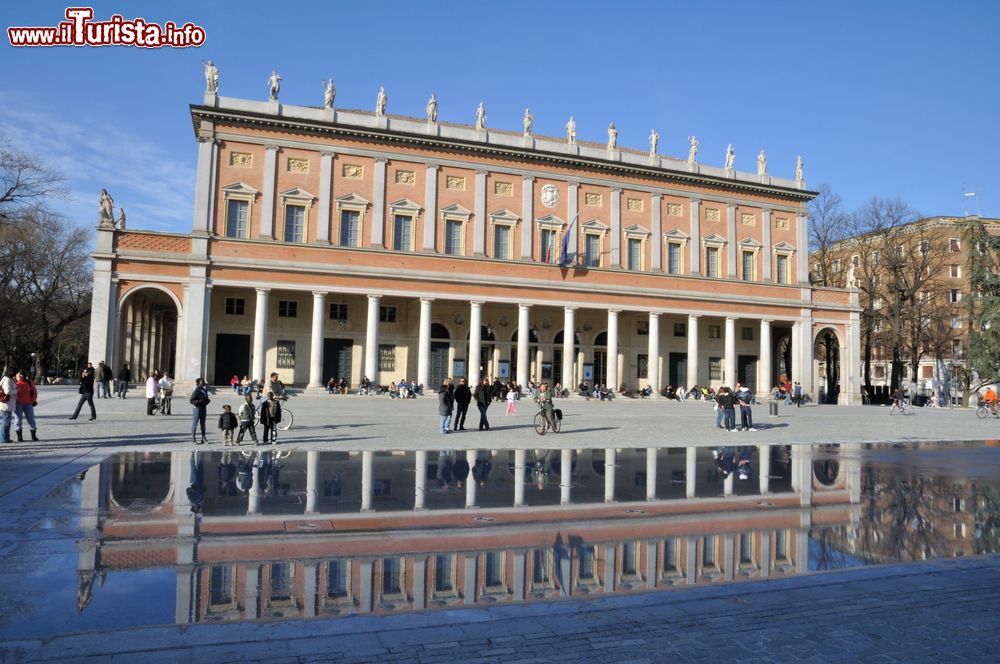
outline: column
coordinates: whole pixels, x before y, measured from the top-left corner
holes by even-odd
[[[413,585],[413,607],[415,610],[426,609],[426,558],[422,557],[418,557],[413,563],[414,578]]]
[[[532,257],[534,224],[533,211],[533,191],[534,177],[530,176],[523,177],[522,202],[522,211],[523,223],[521,229],[522,234],[521,243],[521,259],[530,261]]]
[[[255,320],[254,326],[252,379],[263,380],[267,378],[265,374],[266,368],[266,334],[268,315],[268,305],[269,289],[263,288],[256,288],[256,295]]]
[[[477,170],[475,174],[476,190],[475,188],[473,254],[475,256],[485,256],[486,209],[486,199],[487,171],[483,170]]]
[[[194,586],[194,569],[191,563],[177,566],[175,573],[176,577],[175,598],[175,624],[189,624],[195,619]]]
[[[802,338],[803,338],[801,322],[797,321],[793,323],[791,336],[792,350],[792,367],[790,379],[793,382],[802,382],[802,378],[804,374],[804,368],[802,365]]]
[[[330,220],[333,164],[334,152],[322,151],[321,156],[320,187],[319,194],[317,230],[315,242],[319,244],[330,244]]]
[[[427,452],[423,450],[419,450],[415,452],[415,485],[414,510],[421,510],[425,509],[426,486],[427,462]]]
[[[527,386],[529,378],[529,373],[530,359],[529,354],[530,330],[530,311],[531,305],[523,304],[519,304],[518,311],[518,330],[517,353],[516,382],[522,386]]]
[[[662,196],[654,193],[651,197],[651,226],[652,230],[651,243],[651,271],[656,272],[662,272],[662,251],[663,245],[661,209]]]
[[[808,285],[808,216],[800,214],[796,216],[796,272],[795,281],[789,283],[796,283],[804,286]]]
[[[481,369],[480,369],[482,342],[481,338],[482,330],[482,301],[471,301],[470,324],[469,356],[467,359],[467,373],[469,381],[469,387],[474,390],[481,380]]]
[[[737,368],[735,344],[736,340],[735,325],[736,319],[733,317],[727,317],[725,323],[725,384],[734,389],[737,378]]]
[[[323,364],[324,338],[325,302],[325,292],[313,291],[313,300],[312,323],[310,345],[310,366],[309,383],[307,387],[320,389],[324,387]]]
[[[466,508],[473,508],[477,507],[477,493],[478,483],[471,474],[471,469],[475,467],[477,456],[477,449],[466,450],[466,459],[470,469],[470,473],[466,480]]]
[[[262,494],[262,490],[258,466],[254,465],[251,470],[252,476],[252,483],[248,491],[248,500],[247,515],[253,515],[260,514],[260,505]]]
[[[762,216],[763,246],[760,252],[760,256],[762,264],[762,277],[763,281],[768,282],[772,281],[772,237],[771,218],[772,210],[765,208],[762,212]]]
[[[562,376],[559,378],[564,388],[568,389],[572,389],[573,385],[573,365],[575,333],[575,307],[564,307],[563,348]]]
[[[603,588],[604,592],[614,592],[616,584],[616,562],[617,544],[606,544],[604,547],[605,551],[604,578]]]
[[[524,505],[525,491],[525,450],[519,449],[515,450],[514,481],[515,492],[514,495],[514,506],[519,507]]]
[[[686,451],[685,470],[686,498],[694,498],[696,494],[697,453],[698,448],[693,446],[687,446]]]
[[[250,563],[245,567],[246,577],[246,588],[245,611],[246,615],[251,619],[255,619],[259,617],[259,596],[260,572],[259,568],[256,564]]]
[[[429,371],[431,340],[431,322],[433,298],[420,298],[420,305],[419,331],[418,342],[417,383],[424,386],[425,390],[436,390],[438,386],[429,386]]]
[[[726,276],[731,279],[738,278],[737,267],[737,254],[738,244],[736,220],[736,205],[727,205],[727,272]]]
[[[569,449],[563,449],[560,453],[560,504],[567,505],[572,503],[571,497],[572,477],[572,464],[573,450]]]
[[[609,263],[611,267],[618,268],[621,266],[621,189],[617,188],[613,188],[611,192],[611,219],[610,242],[610,259]]]
[[[657,448],[647,448],[646,453],[646,499],[651,501],[656,499],[657,471]]]
[[[758,446],[758,453],[759,457],[758,461],[759,471],[759,489],[761,494],[765,494],[769,493],[769,481],[771,461],[771,446],[766,444]]]
[[[367,320],[365,350],[365,362],[361,376],[367,376],[374,385],[379,385],[378,356],[378,329],[380,296],[368,295],[368,301]]]
[[[359,569],[360,578],[359,587],[359,600],[358,613],[370,613],[373,609],[374,604],[373,583],[374,582],[373,573],[374,561],[371,559],[360,560]]]
[[[759,334],[760,340],[760,360],[758,366],[757,393],[762,399],[768,395],[773,384],[772,365],[771,334],[771,321],[763,318],[760,322],[760,330]]]
[[[310,561],[303,564],[305,576],[303,587],[303,617],[310,618],[316,617],[317,602],[318,568],[320,563],[316,561]]]
[[[319,455],[318,451],[312,450],[307,452],[306,483],[306,501],[305,514],[316,514],[318,505],[318,459]]]
[[[734,487],[734,481],[736,473],[730,473],[725,479],[723,483],[724,491],[724,496],[732,496]]]
[[[367,512],[372,511],[373,483],[373,451],[362,451],[362,458],[361,497],[361,512]]]
[[[466,606],[475,604],[478,593],[476,585],[477,560],[478,555],[475,553],[465,553],[464,558],[463,602]],[[475,487],[475,481],[469,484]]]
[[[698,383],[698,315],[689,315],[687,329],[687,390]]]
[[[569,225],[567,232],[571,231],[567,246],[568,255],[573,257],[574,261],[578,254],[579,220],[577,217],[579,210],[579,182],[573,181],[568,182],[567,207],[567,221]],[[574,226],[574,219],[578,220]],[[563,260],[561,256],[559,260]]]
[[[423,251],[428,252],[435,252],[437,224],[437,185],[438,165],[434,164],[429,164],[426,168],[425,199],[426,211],[423,236]]]
[[[658,398],[660,389],[659,336],[660,338],[659,325],[659,314],[654,312],[649,312],[648,334],[647,365],[648,366],[647,379],[653,390],[653,396]]]
[[[113,361],[114,330],[117,326],[115,313],[116,307],[116,291],[112,277],[112,264],[110,259],[94,259],[93,282],[89,343],[90,358],[105,358],[109,362]],[[100,229],[97,232],[99,237],[104,233],[114,232]],[[120,368],[120,364],[112,368],[116,371]],[[127,315],[123,310],[122,317]]]
[[[385,244],[384,230],[385,212],[385,191],[386,169],[386,159],[376,157],[373,182],[373,199],[370,247],[375,248],[383,248]]]
[[[614,502],[615,498],[615,485],[616,457],[616,448],[605,448],[605,494],[604,496],[605,502]]]
[[[525,600],[526,575],[526,557],[527,553],[524,551],[513,552],[514,564],[513,598],[515,602]]]
[[[214,139],[208,136],[199,136],[198,141],[198,159],[195,197],[195,210],[193,230],[194,235],[203,235],[209,233],[212,229],[214,194],[213,187],[216,177],[218,154],[218,145]]]
[[[734,577],[735,559],[735,535],[729,534],[724,536],[724,557],[723,572],[725,581],[732,581]]]
[[[610,390],[617,390],[619,385],[618,364],[618,318],[619,310],[611,308],[608,312],[607,335],[607,359],[606,384]],[[564,382],[564,386],[569,385]]]
[[[204,376],[204,367],[207,350],[207,331],[209,320],[210,287],[206,283],[205,266],[191,266],[192,275],[185,294],[184,316],[186,324],[185,343],[186,348],[184,353],[185,361],[183,380],[192,383],[196,378]]]
[[[536,383],[541,381],[542,364],[544,360],[544,352],[539,346],[536,351],[536,355],[535,362],[536,369],[534,377],[533,377]]]
[[[274,239],[274,217],[276,193],[277,161],[278,146],[268,145],[265,149],[264,172],[264,183],[261,201],[261,225],[258,239]]]
[[[800,350],[799,354],[801,367],[799,380],[801,384],[803,394],[810,394],[814,399],[817,397],[814,379],[818,372],[818,362],[814,357],[813,328],[813,320],[811,310],[803,308],[800,329]],[[843,349],[840,356],[844,355]]]
[[[700,199],[690,199],[690,246],[689,269],[690,273],[695,275],[700,274],[700,248],[701,244],[700,229]]]

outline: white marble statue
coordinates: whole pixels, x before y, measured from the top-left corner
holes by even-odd
[[[687,161],[690,164],[694,164],[696,159],[699,143],[695,136],[691,135],[693,136],[689,136],[689,149]]]
[[[858,281],[857,277],[855,273],[856,269],[854,264],[851,263],[848,269],[846,279],[846,288],[851,289],[858,289]]]
[[[277,101],[280,88],[280,81],[283,79],[277,74],[275,70],[273,70],[268,80],[269,96],[269,101]]]
[[[650,156],[655,156],[660,136],[653,128],[649,136],[650,146]]]
[[[476,113],[476,117],[475,128],[478,130],[484,130],[486,126],[485,124],[486,120],[486,116],[483,102],[480,102],[477,108]]]
[[[617,146],[617,142],[618,132],[613,122],[609,124],[608,130],[608,138],[607,149],[611,151],[615,150]]]
[[[797,156],[796,160],[795,175],[795,181],[799,182],[803,181],[803,161],[801,156]]]
[[[436,99],[436,96],[433,92],[427,103],[425,110],[428,123],[434,123],[437,121],[438,111],[438,103]]]
[[[324,108],[328,110],[333,108],[336,92],[336,88],[331,77],[331,79],[326,80],[324,84]]]
[[[380,86],[380,87],[376,102],[376,110],[375,108],[376,116],[380,117],[385,116],[387,105],[387,96],[385,92],[384,87]]]
[[[523,122],[523,135],[527,137],[532,135],[533,117],[530,113],[528,108],[526,108],[524,113]]]
[[[124,208],[119,208],[120,215],[117,224],[119,230],[126,230],[126,217],[125,213]]]
[[[114,202],[106,189],[102,189],[100,199],[100,206],[99,225],[107,227],[109,226],[114,227],[114,218],[113,214]]]
[[[760,176],[766,176],[766,158],[765,151],[761,150],[757,157],[757,174]]]
[[[218,70],[210,59],[209,61],[202,61],[204,66],[204,73],[206,81],[206,92],[214,94],[218,92],[218,81],[219,83]]]
[[[576,124],[574,118],[571,116],[565,127],[567,134],[567,144],[576,144]]]
[[[734,149],[732,144],[728,144],[727,150],[726,152],[724,169],[728,171],[733,170],[734,166],[735,156]]]

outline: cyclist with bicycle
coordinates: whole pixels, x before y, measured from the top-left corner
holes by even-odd
[[[893,408],[898,409],[900,413],[904,412],[907,405],[904,392],[901,386],[892,393],[891,397],[890,414],[891,414]]]
[[[281,422],[282,412],[282,408],[280,402],[277,397],[273,392],[268,392],[266,401],[261,406],[259,412],[259,420],[263,427],[262,443],[266,444],[270,441],[272,445],[277,445],[277,424]]]
[[[546,423],[549,428],[555,429],[554,422],[555,421],[554,408],[552,400],[552,392],[547,383],[543,382],[540,387],[536,400],[541,410],[545,413]]]

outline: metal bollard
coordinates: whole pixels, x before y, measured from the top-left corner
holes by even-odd
[[[769,416],[778,417],[778,405],[779,405],[777,401],[769,401]]]

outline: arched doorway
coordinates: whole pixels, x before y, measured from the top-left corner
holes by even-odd
[[[791,382],[793,369],[792,362],[792,336],[791,329],[787,328],[775,328],[772,333],[774,337],[774,361],[772,367],[772,372],[767,389],[769,389],[780,381]]]
[[[128,290],[119,302],[118,314],[119,326],[113,367],[117,374],[124,363],[128,363],[133,382],[141,382],[154,370],[175,375],[177,365],[179,303],[171,292],[159,286],[145,285]]]
[[[813,356],[816,361],[817,373],[814,383],[819,386],[818,403],[837,404],[840,390],[840,343],[836,331],[831,328],[824,328],[817,333],[813,346]]]
[[[428,374],[429,385],[424,389],[437,390],[449,373],[450,334],[447,328],[439,323],[431,323],[431,343]]]

